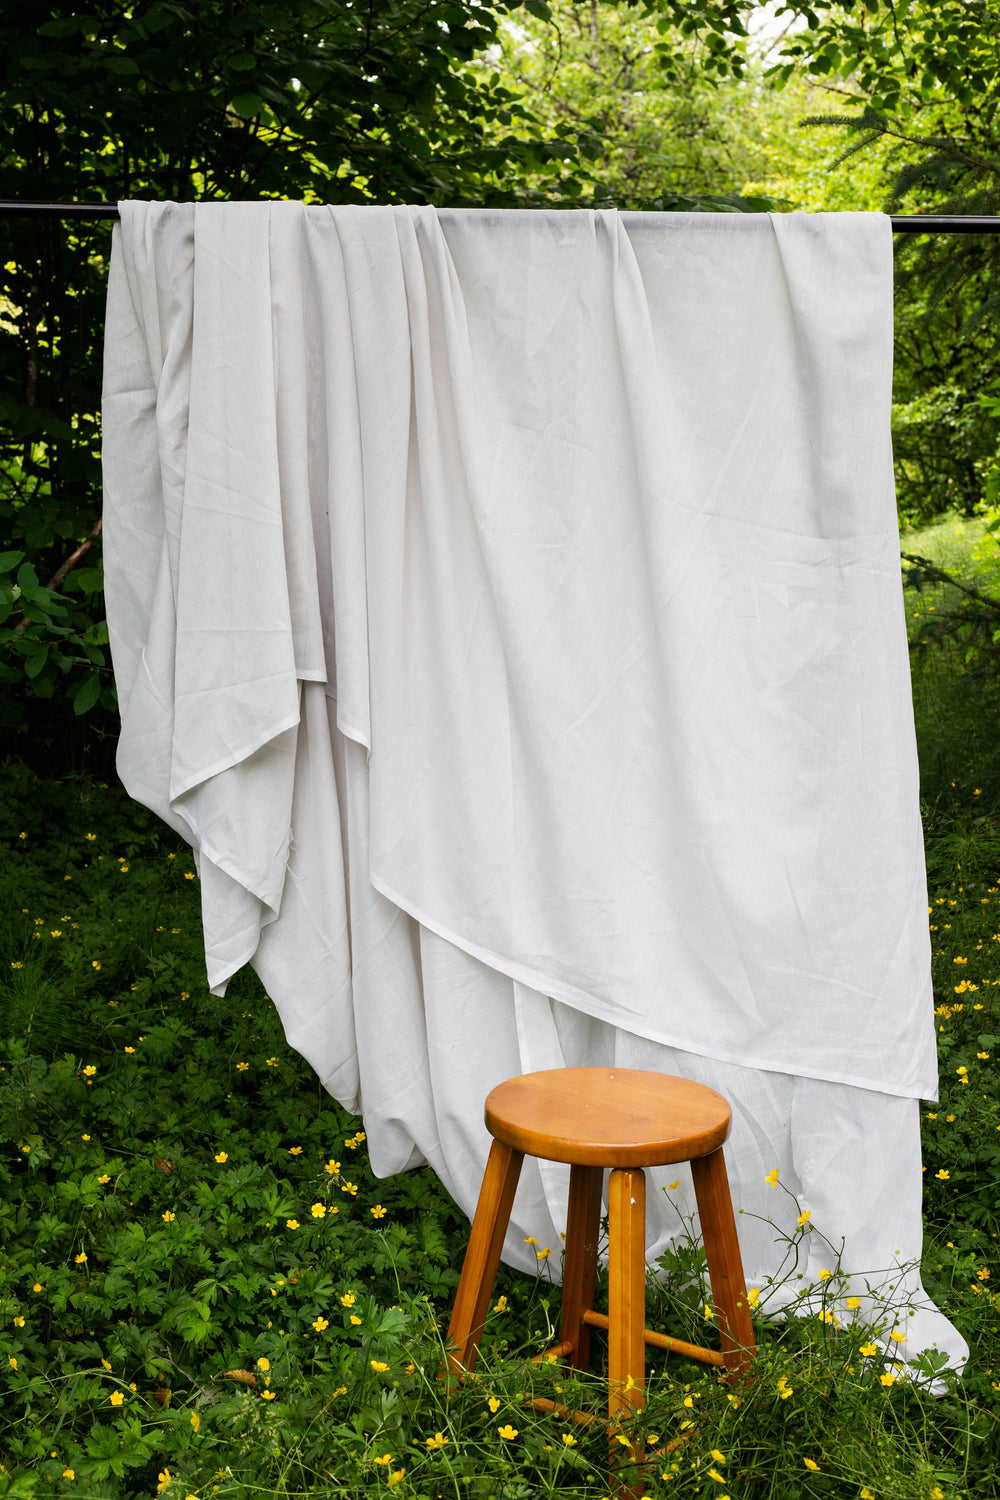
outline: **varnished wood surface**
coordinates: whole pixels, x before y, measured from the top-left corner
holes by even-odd
[[[612,1168],[669,1164],[706,1155],[720,1147],[730,1134],[731,1112],[727,1101],[715,1091],[686,1079],[638,1070],[610,1068],[575,1068],[537,1072],[510,1079],[491,1091],[486,1101],[485,1119],[490,1133],[518,1151],[551,1160]]]

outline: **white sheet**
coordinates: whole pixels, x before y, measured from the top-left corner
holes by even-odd
[[[109,290],[105,403],[106,595],[123,724],[118,767],[127,788],[191,840],[200,863],[209,981],[215,989],[252,960],[280,1011],[289,1038],[347,1108],[363,1109],[375,1171],[385,1175],[426,1158],[470,1211],[486,1155],[481,1100],[495,1081],[529,1068],[607,1059],[699,1076],[734,1100],[733,1177],[741,1206],[776,1213],[763,1176],[776,1164],[857,1273],[898,1265],[920,1254],[918,1097],[936,1094],[926,903],[888,423],[891,346],[891,230],[882,215],[723,216],[123,203]],[[558,1243],[560,1173],[527,1176],[506,1256],[533,1265],[525,1237]],[[773,1230],[741,1228],[751,1281],[764,1282],[780,1259]],[[962,1357],[961,1339],[929,1310],[914,1335]],[[678,1226],[660,1194],[652,1254]]]

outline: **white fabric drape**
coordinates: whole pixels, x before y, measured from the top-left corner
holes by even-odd
[[[891,365],[891,231],[882,215],[734,216],[122,203],[109,287],[104,419],[108,617],[123,717],[118,769],[127,788],[190,839],[199,862],[210,985],[253,961],[297,1046],[335,1097],[363,1114],[376,1173],[429,1160],[466,1211],[472,1209],[487,1150],[481,1103],[492,1084],[521,1070],[605,1060],[701,1077],[732,1100],[737,1123],[728,1153],[751,1282],[762,1283],[782,1259],[774,1230],[749,1217],[813,1213],[807,1277],[832,1264],[825,1234],[855,1273],[882,1271],[916,1305],[910,1349],[935,1341],[961,1360],[963,1343],[899,1266],[920,1256],[918,1098],[937,1092],[925,889],[888,424]],[[526,1175],[506,1256],[532,1267],[526,1237],[557,1245],[563,1188],[559,1168]],[[652,1256],[678,1231],[677,1213],[662,1193],[651,1221]],[[763,1182],[775,1165],[800,1206]]]

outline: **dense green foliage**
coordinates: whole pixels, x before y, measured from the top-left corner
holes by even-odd
[[[529,1393],[597,1413],[604,1407],[599,1346],[594,1375],[581,1380],[530,1359],[553,1341],[558,1299],[548,1274],[559,1249],[539,1246],[537,1279],[502,1270],[478,1382],[449,1395],[438,1378],[442,1336],[468,1227],[428,1169],[376,1182],[367,1163],[362,1125],[333,1103],[282,1038],[274,1011],[253,975],[239,975],[223,1001],[206,993],[196,883],[186,847],[117,790],[85,779],[41,780],[20,763],[6,764],[0,791],[0,1496],[106,1500],[328,1496],[492,1500],[596,1500],[608,1494],[605,1434],[526,1407]],[[960,630],[924,631],[927,618],[949,614],[957,590],[926,575],[907,595],[931,880],[933,961],[941,1059],[941,1103],[925,1106],[925,1286],[973,1345],[966,1377],[942,1398],[921,1393],[933,1360],[910,1370],[872,1351],[868,1328],[838,1324],[826,1305],[837,1280],[801,1287],[812,1303],[782,1323],[757,1318],[760,1355],[749,1382],[735,1390],[685,1361],[651,1360],[648,1407],[633,1436],[647,1438],[647,1495],[748,1500],[950,1500],[1000,1487],[1000,1292],[997,1048],[1000,1043],[1000,776],[993,757],[1000,687],[964,666],[970,642]],[[661,1260],[649,1321],[709,1343],[703,1254],[693,1241]],[[908,548],[972,588],[990,588],[991,573],[970,569],[968,528],[949,527],[907,541]]]

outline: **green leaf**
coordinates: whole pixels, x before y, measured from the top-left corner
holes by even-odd
[[[5,551],[0,553],[0,573],[10,572],[19,565],[23,559],[25,555],[23,551]]]
[[[88,674],[72,696],[74,714],[80,716],[89,711],[97,702],[101,694],[102,683],[100,673],[95,670]]]

